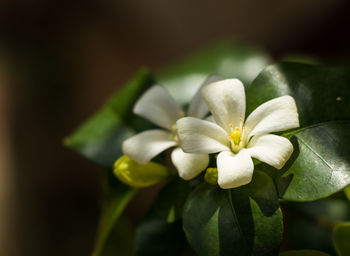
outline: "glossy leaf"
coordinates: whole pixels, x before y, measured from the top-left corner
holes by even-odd
[[[328,121],[350,120],[350,91],[347,87],[350,83],[350,73],[348,68],[336,68],[296,63],[283,63],[267,67],[253,82],[247,90],[247,112],[250,112],[263,102],[282,95],[290,95],[294,97],[297,103],[301,127]],[[344,188],[350,182],[349,155],[350,149],[348,145],[349,137],[348,124],[333,124],[329,123],[308,128],[295,134],[293,140],[295,151],[285,170],[290,168],[283,177],[293,174],[291,182],[283,196],[284,199],[296,201],[311,201],[328,196]]]
[[[106,242],[111,239],[109,235],[113,234],[112,230],[116,228],[116,224],[118,219],[127,205],[136,193],[137,189],[130,187],[118,182],[115,178],[110,178],[108,181],[107,188],[104,197],[103,207],[98,230],[97,235],[95,247],[93,254],[93,256],[102,256],[105,254],[101,254],[105,251]]]
[[[345,188],[344,191],[345,194],[349,201],[350,201],[350,186],[349,186]]]
[[[158,82],[163,85],[168,89],[179,103],[186,104],[208,75],[217,75],[226,78],[239,78],[246,85],[250,84],[253,79],[258,75],[260,71],[268,65],[270,61],[269,57],[259,49],[245,44],[235,42],[231,40],[226,40],[207,47],[169,67],[156,75]]]
[[[284,224],[285,231],[284,234],[284,241],[288,241],[288,248],[298,249],[309,248],[307,249],[317,250],[328,253],[332,255],[336,255],[332,239],[332,231],[335,224],[349,220],[350,214],[350,204],[345,199],[341,192],[335,195],[324,199],[311,202],[299,203],[289,202],[283,201],[287,211],[287,220]]]
[[[185,202],[187,197],[191,190],[189,182],[183,180],[178,178],[166,186],[161,190],[157,199],[154,206],[156,214],[161,217],[169,223],[172,223],[182,217],[182,213]]]
[[[106,107],[101,110],[93,116],[79,128],[75,133],[65,140],[66,145],[89,159],[97,163],[106,167],[112,167],[117,158],[122,155],[121,146],[122,141],[134,134],[134,132],[126,126],[118,119],[110,108]]]
[[[185,205],[183,216],[183,223],[185,232],[190,243],[197,253],[202,256],[208,255],[212,256],[221,255],[276,255],[282,238],[282,214],[279,208],[276,190],[272,180],[269,176],[256,170],[251,184],[236,189],[228,190],[223,190],[215,186],[204,183],[196,188],[190,195]]]
[[[295,250],[293,251],[289,251],[280,253],[279,256],[331,256],[328,254],[320,251],[310,250]]]
[[[142,222],[139,226],[137,230],[136,245],[136,256],[161,256],[166,255],[173,256],[188,255],[193,255],[191,250],[186,240],[185,235],[182,229],[182,225],[181,221],[177,221],[172,223],[168,223],[163,219],[159,217],[152,213],[148,216]]]
[[[283,63],[269,66],[262,72],[259,75],[248,88],[246,92],[247,98],[247,113],[249,113],[261,104],[269,100],[282,95],[289,95],[293,96],[297,104],[301,127],[322,122],[338,120],[350,120],[350,92],[349,88],[350,80],[350,68],[338,68],[296,63]]]
[[[122,141],[131,136],[135,131],[146,128],[145,123],[141,119],[132,114],[132,109],[133,105],[140,95],[148,88],[154,84],[154,80],[148,71],[142,69],[138,74],[110,99],[104,107],[103,107],[93,116],[80,127],[69,137],[65,139],[65,145],[69,147],[93,161],[107,167],[112,167],[117,158],[122,155],[121,148]]]
[[[311,201],[326,197],[342,189],[350,184],[350,121],[345,122],[335,122],[325,123],[303,129],[298,132],[293,133],[291,140],[294,146],[294,151],[292,156],[285,168],[286,171],[280,180],[280,184],[286,182],[287,187],[283,194],[283,199],[294,201]],[[283,172],[283,170],[275,172]]]
[[[338,224],[334,229],[333,238],[335,246],[339,256],[346,256],[350,255],[350,242],[349,244],[350,238],[350,223],[341,223],[343,224]]]

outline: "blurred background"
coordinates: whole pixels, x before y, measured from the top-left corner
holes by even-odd
[[[212,42],[229,37],[260,46],[276,60],[293,53],[313,55],[318,59],[333,63],[345,62],[350,52],[349,14],[350,2],[339,0],[316,0],[254,1],[238,0],[194,1],[78,0],[74,1],[16,0],[0,0],[0,249],[0,255],[89,255],[92,251],[99,214],[99,191],[102,169],[62,145],[62,140],[104,103],[107,98],[142,66],[157,70]]]

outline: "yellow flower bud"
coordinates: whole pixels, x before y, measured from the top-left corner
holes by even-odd
[[[150,162],[146,164],[140,164],[131,159],[128,156],[124,155],[115,162],[114,167],[114,173],[119,180],[124,183],[132,187],[145,187],[153,185],[161,182],[165,180],[169,175],[169,173],[166,167],[160,164],[154,162]]]
[[[216,185],[218,181],[218,173],[217,168],[207,168],[204,178],[207,183],[211,184]]]

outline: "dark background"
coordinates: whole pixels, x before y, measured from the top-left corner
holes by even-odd
[[[62,139],[99,108],[112,93],[125,82],[143,65],[157,70],[203,46],[222,38],[231,37],[262,46],[276,60],[293,53],[313,55],[322,60],[334,63],[348,59],[350,47],[349,18],[350,4],[347,0],[269,1],[226,0],[206,1],[169,1],[159,0],[139,1],[131,0],[117,1],[107,0],[67,1],[1,0],[0,5],[0,249],[0,255],[89,255],[92,249],[99,211],[98,204],[100,182],[102,169],[62,146]],[[135,201],[130,212],[138,212],[138,205]]]

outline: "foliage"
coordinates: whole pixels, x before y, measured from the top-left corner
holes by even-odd
[[[253,182],[239,188],[224,190],[215,185],[206,183],[202,175],[191,181],[184,181],[178,178],[173,178],[165,184],[149,213],[136,230],[135,255],[194,255],[193,249],[198,255],[277,255],[282,244],[288,243],[281,239],[289,239],[292,251],[280,252],[280,256],[321,256],[331,254],[350,255],[348,243],[350,238],[349,223],[339,224],[339,222],[348,222],[350,218],[349,190],[350,180],[350,90],[350,69],[346,67],[330,67],[300,63],[282,63],[266,66],[269,62],[267,55],[256,49],[244,46],[234,42],[226,41],[203,50],[184,60],[175,64],[153,76],[149,71],[142,70],[107,102],[97,113],[65,140],[66,145],[92,161],[108,168],[108,188],[103,197],[104,202],[94,255],[128,255],[133,253],[133,249],[123,250],[123,238],[118,231],[124,231],[126,221],[117,221],[128,203],[136,193],[136,189],[124,185],[117,181],[111,170],[114,162],[122,155],[121,148],[122,141],[139,131],[150,129],[151,124],[132,114],[132,107],[141,94],[156,82],[166,87],[179,103],[186,105],[195,91],[208,75],[214,74],[224,77],[236,77],[242,80],[246,88],[246,107],[247,115],[262,103],[279,96],[290,95],[296,100],[301,128],[281,134],[292,141],[294,149],[293,154],[281,171],[255,160]],[[313,231],[318,241],[297,239]],[[129,225],[125,234],[132,239],[134,235]],[[330,239],[334,228],[333,246]],[[215,168],[212,160],[209,168]],[[306,248],[315,250],[302,250]]]
[[[342,256],[349,255],[350,253],[350,246],[349,242],[350,230],[350,223],[343,223],[336,226],[335,227],[334,232],[334,236],[333,236],[335,244],[336,249],[339,255]]]

